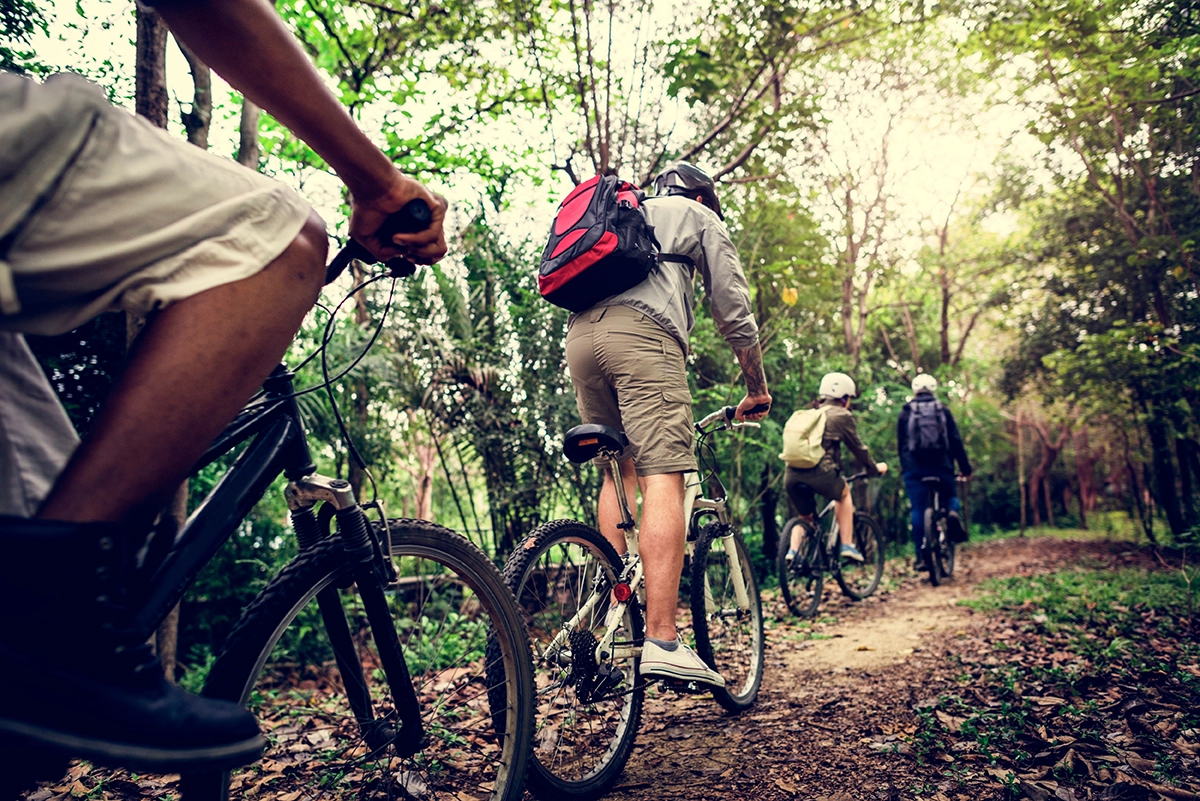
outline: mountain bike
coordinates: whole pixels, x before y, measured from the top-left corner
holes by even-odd
[[[630,757],[640,723],[647,684],[637,672],[644,636],[643,566],[638,553],[638,532],[621,479],[615,481],[627,548],[622,557],[595,528],[574,520],[557,520],[536,528],[519,545],[505,566],[504,576],[522,606],[534,659],[536,698],[534,748],[528,780],[530,790],[543,799],[594,799],[610,790]],[[723,689],[700,687],[694,683],[664,682],[667,688],[683,692],[711,692],[718,703],[734,713],[753,705],[762,679],[764,644],[761,604],[749,554],[727,505],[727,494],[717,474],[712,434],[746,427],[759,428],[758,423],[734,421],[734,407],[721,408],[694,425],[701,471],[685,473],[685,518],[688,522],[684,583],[691,610],[696,652],[727,681]],[[628,443],[623,433],[606,426],[583,424],[566,433],[563,451],[576,464],[599,458],[619,477],[617,459]]]
[[[211,768],[183,775],[180,788],[186,801],[238,798],[243,790],[266,781],[276,797],[469,799],[515,800],[521,798],[531,739],[532,673],[523,621],[498,569],[480,549],[456,533],[424,520],[387,519],[381,502],[359,504],[348,481],[317,474],[296,396],[328,385],[296,391],[292,372],[280,364],[265,382],[262,392],[241,411],[193,468],[196,472],[245,444],[230,468],[179,531],[161,530],[150,539],[143,568],[133,587],[135,629],[147,639],[281,473],[288,481],[284,492],[299,553],[244,610],[210,669],[202,694],[243,704],[256,714],[267,740],[262,778]],[[330,263],[327,284],[352,259],[371,256],[353,242]],[[372,281],[411,274],[414,265],[394,259],[386,272],[353,289],[348,298]],[[391,220],[392,230],[419,230],[429,223],[427,206],[423,224]],[[296,658],[301,644],[305,654],[319,654],[320,664]],[[393,217],[413,216],[409,206]]]
[[[921,479],[926,488],[926,505],[923,513],[924,541],[921,555],[928,571],[931,585],[937,586],[953,574],[956,561],[956,543],[949,531],[949,511],[941,501],[941,479],[936,476],[927,476]]]
[[[882,577],[885,558],[882,530],[878,522],[868,514],[856,510],[853,519],[853,542],[864,557],[863,562],[842,561],[839,554],[841,537],[834,510],[835,502],[830,500],[813,522],[800,517],[793,517],[786,522],[780,535],[776,565],[782,596],[792,613],[801,617],[814,617],[822,601],[825,574],[832,574],[845,595],[854,600],[862,600],[875,592]],[[798,526],[803,530],[797,556],[790,563],[787,558],[793,532]],[[866,471],[849,476],[848,483],[867,478]],[[826,527],[822,536],[821,526]]]

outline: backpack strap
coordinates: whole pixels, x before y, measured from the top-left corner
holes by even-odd
[[[657,256],[657,260],[661,262],[667,262],[683,264],[693,268],[695,267],[694,260],[688,256],[676,254],[659,253]]]

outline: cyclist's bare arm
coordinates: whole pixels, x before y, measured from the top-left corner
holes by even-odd
[[[445,200],[399,172],[359,128],[329,88],[296,39],[292,36],[267,0],[164,0],[155,6],[173,32],[206,63],[246,97],[272,114],[317,152],[337,173],[352,193],[351,234],[382,260],[402,256],[421,263],[434,263],[447,252],[442,226],[446,208]],[[432,210],[432,224],[423,232],[395,235],[394,242],[382,243],[373,236],[385,217],[416,197],[425,200]]]
[[[740,420],[758,421],[766,417],[772,400],[767,387],[760,346],[757,342],[748,348],[733,348],[741,367],[746,389],[746,397],[738,404],[735,417]],[[752,413],[748,410],[765,405],[766,408]]]

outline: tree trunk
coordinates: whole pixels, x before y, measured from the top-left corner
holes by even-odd
[[[193,82],[193,98],[190,110],[181,111],[181,119],[187,133],[188,142],[206,150],[209,146],[209,132],[212,110],[211,69],[176,38],[176,43],[189,65]]]
[[[257,171],[261,153],[259,141],[260,108],[247,99],[243,98],[239,127],[239,148],[236,160],[243,165]]]
[[[1148,409],[1147,431],[1150,439],[1153,455],[1155,496],[1166,517],[1172,533],[1178,535],[1184,532],[1186,528],[1176,487],[1176,478],[1166,423],[1154,409]]]
[[[779,501],[779,496],[777,492],[770,484],[770,467],[764,467],[760,483],[762,530],[762,548],[763,554],[772,564],[777,555],[779,533],[777,522],[777,513]]]
[[[1027,502],[1025,472],[1023,436],[1023,428],[1024,424],[1022,412],[1018,409],[1016,423],[1016,430],[1018,461],[1018,475],[1021,513],[1020,524],[1020,536],[1024,537],[1027,517]]]
[[[1176,439],[1176,451],[1179,468],[1182,509],[1185,527],[1189,530],[1197,525],[1197,512],[1195,502],[1195,493],[1194,480],[1200,476],[1196,476],[1192,469],[1193,453],[1196,443],[1189,438],[1181,437]]]
[[[1035,420],[1034,427],[1042,443],[1042,454],[1041,461],[1035,469],[1032,479],[1032,502],[1035,526],[1040,526],[1040,514],[1038,504],[1039,497],[1044,497],[1047,511],[1048,522],[1051,526],[1055,525],[1052,506],[1052,497],[1049,484],[1050,472],[1070,433],[1070,423],[1064,423],[1063,428],[1058,437],[1052,440],[1048,429],[1043,421]]]

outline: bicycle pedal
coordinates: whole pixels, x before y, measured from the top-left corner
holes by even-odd
[[[702,684],[696,681],[686,681],[675,679],[658,679],[659,689],[672,691],[684,695],[704,694],[710,691],[711,687],[706,684]]]

